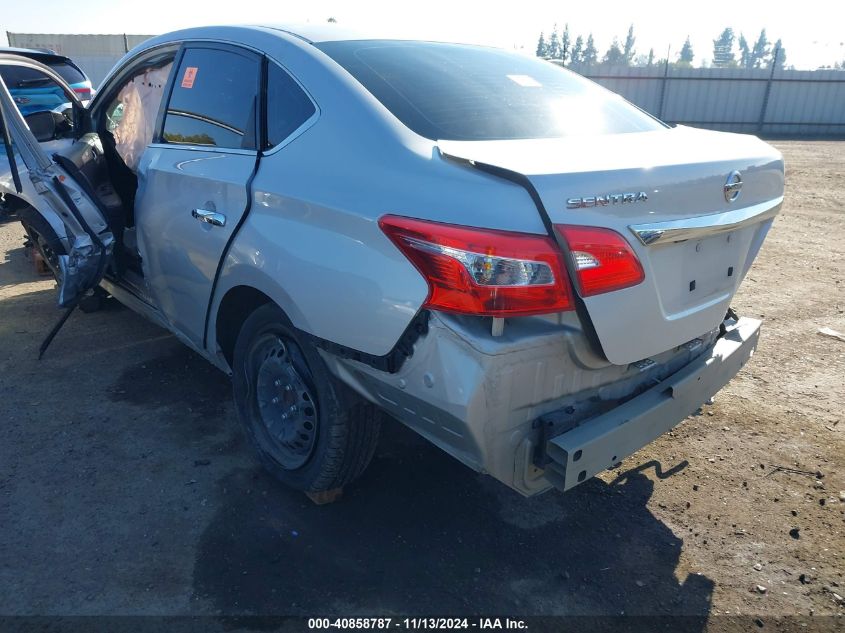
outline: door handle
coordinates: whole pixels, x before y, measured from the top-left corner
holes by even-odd
[[[226,223],[226,216],[217,212],[200,208],[192,209],[192,216],[199,221],[215,226],[223,227]]]

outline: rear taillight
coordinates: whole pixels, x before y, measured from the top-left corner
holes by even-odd
[[[76,87],[72,89],[77,96],[78,96],[80,100],[87,100],[91,98],[91,92],[92,92],[90,87]]]
[[[383,216],[379,222],[380,227],[427,280],[430,290],[425,306],[435,310],[494,317],[518,316],[565,311],[573,308],[572,298],[561,253],[553,240],[546,236],[473,228],[394,216]]]
[[[644,272],[639,260],[629,244],[620,234],[610,229],[570,225],[556,225],[556,229],[568,245],[579,286],[581,296],[587,297],[637,285],[644,280]]]

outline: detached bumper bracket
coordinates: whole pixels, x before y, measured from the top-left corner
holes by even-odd
[[[582,422],[576,427],[548,440],[544,446],[549,460],[544,474],[551,483],[562,490],[567,490],[617,463],[676,426],[722,388],[749,360],[757,346],[761,321],[749,318],[740,318],[736,323],[728,327],[709,352],[697,358],[677,372],[640,395],[609,411]]]

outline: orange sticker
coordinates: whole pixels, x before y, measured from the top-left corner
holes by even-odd
[[[181,87],[184,88],[189,89],[193,87],[196,75],[198,71],[198,67],[187,67],[184,74],[181,84]]]

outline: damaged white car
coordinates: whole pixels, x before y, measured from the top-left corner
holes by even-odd
[[[555,486],[565,490],[616,464],[679,423],[728,382],[751,357],[758,341],[760,321],[735,316],[729,306],[783,202],[784,170],[780,153],[756,137],[667,126],[611,93],[551,63],[491,48],[442,43],[361,38],[335,28],[217,27],[184,30],[147,41],[120,60],[87,108],[67,89],[73,112],[73,136],[47,153],[17,111],[5,86],[0,84],[4,146],[15,176],[0,186],[58,276],[60,305],[71,309],[98,288],[161,325],[232,377],[239,418],[265,466],[287,485],[314,494],[331,495],[361,474],[374,452],[382,412],[409,426],[467,465],[529,496]],[[32,60],[3,56],[0,64],[22,64],[50,73]]]

